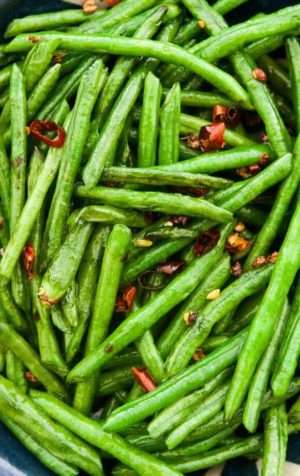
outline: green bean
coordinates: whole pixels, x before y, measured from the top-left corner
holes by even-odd
[[[280,47],[284,43],[284,39],[285,39],[284,35],[275,35],[269,37],[263,38],[254,42],[250,44],[245,48],[245,52],[251,56],[255,60],[266,54],[268,54]]]
[[[51,317],[54,326],[56,326],[62,333],[67,334],[71,334],[72,330],[72,328],[70,324],[64,315],[59,305],[55,305],[50,308]]]
[[[86,358],[95,352],[95,348],[105,340],[113,313],[123,267],[123,263],[128,251],[131,241],[131,232],[125,225],[115,225],[108,238],[103,258],[100,275],[98,281],[94,305],[88,332],[85,353]],[[83,414],[87,414],[91,411],[96,392],[98,376],[96,373],[91,379],[77,386],[74,398],[73,406]]]
[[[277,323],[282,307],[299,266],[300,258],[300,250],[297,245],[297,240],[299,223],[300,205],[298,202],[294,212],[281,248],[278,260],[275,264],[269,285],[267,289],[260,307],[254,319],[251,324],[249,335],[239,357],[238,362],[228,394],[225,407],[226,411],[226,416],[229,418],[233,416],[239,407],[244,398],[258,362],[269,343]],[[276,296],[276,300],[274,302],[274,296]],[[252,351],[255,347],[255,353]]]
[[[97,422],[82,415],[77,411],[73,409],[44,393],[35,391],[30,394],[35,402],[43,408],[48,414],[70,430],[91,444],[103,450],[134,470],[139,474],[146,476],[150,476],[154,474],[158,476],[178,476],[181,474],[174,470],[166,464],[154,457],[142,451],[128,443],[120,436],[107,433],[102,429],[102,425]]]
[[[128,76],[136,64],[136,58],[120,57],[122,58],[118,58],[109,76],[102,93],[97,113],[98,118],[99,116],[100,125],[104,123],[108,114],[110,111],[115,100]],[[167,11],[166,6],[162,6],[156,8],[152,14],[146,20],[137,30],[133,36],[133,38],[142,39],[152,38],[158,30],[161,23]]]
[[[201,257],[193,262],[183,271],[177,276],[160,292],[148,303],[130,315],[101,345],[94,350],[93,354],[88,355],[73,369],[69,375],[69,381],[75,381],[82,380],[82,377],[90,375],[99,368],[127,345],[139,338],[145,331],[149,329],[163,316],[190,294],[196,287],[200,277],[202,278],[202,261]],[[141,315],[143,318],[141,327]]]
[[[0,300],[3,311],[5,315],[2,315],[1,311],[0,316],[1,320],[8,318],[8,320],[17,330],[21,331],[25,331],[28,326],[26,321],[22,313],[16,305],[12,297],[11,292],[6,284],[0,281]]]
[[[85,72],[91,67],[95,60],[95,58],[91,57],[85,58],[84,57],[76,69],[69,75],[61,79],[61,81],[56,85],[56,91],[49,100],[39,112],[39,118],[44,119],[51,117],[56,107],[60,104],[62,100],[66,100],[73,96],[77,89],[79,84],[80,80]]]
[[[62,298],[61,307],[62,311],[66,319],[69,323],[72,328],[76,328],[78,324],[79,317],[78,317],[77,294],[77,286],[75,280],[73,280],[70,285],[66,292],[66,293],[63,299]]]
[[[296,117],[293,110],[286,100],[281,96],[278,94],[272,93],[272,98],[283,120],[287,125],[290,129],[294,131],[296,128]]]
[[[198,22],[196,20],[192,21],[188,20],[185,24],[182,25],[177,34],[175,37],[173,42],[180,45],[184,45],[191,40],[193,40],[198,37],[201,33],[201,31],[199,28]]]
[[[158,158],[159,165],[167,165],[178,162],[179,158],[179,139],[180,117],[180,96],[181,92],[179,83],[176,83],[168,93],[163,104],[162,105],[160,115],[160,136]]]
[[[123,4],[121,3],[110,10],[101,18],[93,19],[87,23],[77,27],[75,31],[82,32],[94,32],[93,26],[97,27],[96,28],[97,34],[105,29],[116,27],[125,21],[143,12],[156,5],[158,1],[152,0],[141,0],[138,4],[132,0],[130,0]]]
[[[59,41],[54,39],[53,41],[50,41],[43,44],[39,43],[34,46],[27,56],[24,63],[23,69],[24,77],[26,81],[26,88],[27,92],[31,92],[33,88],[44,75],[48,69],[51,63],[53,55],[59,44]]]
[[[207,108],[213,107],[216,105],[233,106],[233,102],[232,102],[226,97],[221,95],[216,92],[197,91],[189,90],[190,91],[182,90],[181,93],[181,104],[185,106]]]
[[[217,0],[214,4],[214,9],[222,15],[225,15],[230,12],[234,9],[247,2],[249,0]]]
[[[95,230],[89,242],[78,272],[78,301],[79,323],[77,327],[73,332],[67,347],[66,354],[66,361],[70,363],[78,352],[88,324],[88,320],[90,316],[92,305],[93,294],[92,290],[96,290],[97,270],[101,261],[104,243],[106,235],[106,229],[98,227]]]
[[[119,465],[118,465],[112,469],[112,475],[115,476],[136,476],[137,474],[136,472],[125,466]]]
[[[300,137],[295,143],[292,171],[282,184],[276,196],[275,201],[270,213],[267,218],[265,223],[255,239],[254,244],[245,263],[246,268],[250,268],[254,260],[259,256],[267,254],[274,241],[275,238],[279,231],[283,219],[286,214],[295,193],[299,184],[300,178],[299,163],[300,165]]]
[[[253,145],[251,146],[245,146],[233,148],[232,150],[212,152],[196,155],[193,157],[168,166],[159,167],[159,170],[164,170],[185,172],[192,173],[204,173],[209,174],[225,170],[235,169],[257,163],[262,158],[264,154],[270,154],[270,148],[266,145]]]
[[[263,69],[267,75],[268,83],[272,89],[279,94],[280,94],[289,100],[291,99],[291,83],[290,79],[284,70],[279,66],[277,62],[269,56],[265,55],[259,59],[259,64]]]
[[[26,395],[27,392],[27,382],[24,375],[24,368],[23,364],[11,350],[7,350],[6,355],[6,375],[8,379],[12,382],[18,387],[19,391]]]
[[[133,347],[131,348],[130,348],[126,351],[115,356],[111,361],[106,364],[104,368],[105,370],[119,368],[125,366],[140,366],[141,364],[141,360],[139,352]]]
[[[202,77],[211,84],[227,95],[235,102],[244,106],[247,108],[252,107],[249,102],[248,96],[244,90],[234,78],[216,67],[175,45],[149,40],[145,40],[126,38],[114,38],[113,43],[110,38],[96,36],[98,37],[55,33],[48,34],[40,34],[41,41],[52,39],[59,39],[61,48],[70,49],[76,51],[102,52],[119,55],[140,56],[147,56],[155,58],[168,63],[171,62],[176,65],[183,66],[190,71]],[[26,40],[26,36],[20,36],[18,40],[13,40],[5,49],[7,53],[18,51],[30,48],[32,45],[30,41]]]
[[[128,388],[133,382],[133,377],[132,372],[130,367],[122,367],[124,368],[109,371],[102,374],[100,383],[97,388],[97,396],[104,396],[111,395],[116,392],[125,388]]]
[[[300,50],[299,41],[295,38],[289,38],[287,41],[287,52],[289,64],[289,70],[291,77],[292,92],[293,106],[295,111],[296,117],[297,131],[300,132],[300,99],[299,76]]]
[[[14,19],[8,26],[5,33],[5,38],[9,38],[25,32],[46,30],[53,29],[57,27],[63,27],[69,25],[74,25],[91,20],[90,16],[79,9],[72,9],[70,10],[62,10],[58,12],[46,13],[31,15],[21,18]],[[101,18],[104,12],[103,10],[100,10],[92,15],[92,19]]]
[[[137,167],[148,167],[156,165],[158,128],[160,105],[162,91],[160,81],[151,71],[147,74],[144,85],[143,100],[139,129],[138,154]]]
[[[61,244],[64,232],[65,222],[68,216],[69,212],[70,203],[74,185],[80,164],[81,156],[84,148],[88,133],[90,119],[99,91],[99,84],[101,75],[103,71],[103,64],[102,60],[98,60],[90,67],[82,77],[73,112],[69,131],[63,153],[67,160],[62,159],[64,164],[61,180],[57,181],[57,188],[55,192],[55,202],[53,202],[53,210],[51,214],[51,221],[48,230],[48,238],[47,249],[48,247],[47,259],[51,260]]]
[[[37,113],[44,104],[47,98],[52,92],[57,83],[60,76],[61,70],[61,64],[56,64],[49,69],[41,79],[36,86],[30,96],[28,100],[28,110],[27,112],[29,120],[33,119]]]
[[[169,325],[161,335],[158,342],[158,347],[163,357],[166,358],[174,348],[182,334],[186,331],[187,326],[184,320],[185,313],[194,312],[198,313],[205,306],[208,293],[223,286],[230,276],[230,261],[227,255],[222,257],[213,250],[213,251],[203,257],[203,279],[196,289],[183,304],[178,311]]]
[[[276,475],[281,476],[283,472],[286,456],[288,437],[288,424],[286,411],[284,405],[277,406],[266,411],[264,430],[264,446],[262,468],[262,476]]]
[[[1,202],[3,209],[4,214],[4,218],[9,225],[10,209],[10,195],[11,191],[10,182],[10,167],[9,160],[7,156],[5,148],[1,137],[0,142],[0,192]]]
[[[254,295],[242,302],[240,306],[237,309],[234,318],[226,330],[226,334],[234,335],[241,330],[247,326],[251,322],[255,315],[257,311],[263,297],[263,293],[259,293]]]
[[[292,13],[286,12],[280,15],[277,11],[277,16],[271,15],[267,16],[228,28],[226,32],[223,32],[214,36],[214,38],[207,40],[205,45],[200,43],[198,47],[201,57],[207,61],[214,62],[224,57],[229,55],[242,48],[245,44],[270,36],[276,35],[282,33],[288,33],[299,27],[299,14],[296,10]]]
[[[113,412],[104,425],[109,431],[114,431],[128,427],[144,419],[159,410],[165,408],[194,390],[198,389],[216,376],[223,370],[229,367],[236,359],[245,336],[245,332],[236,336],[227,344],[214,351],[206,358],[162,384],[155,390],[141,397],[133,402],[128,403]]]
[[[74,476],[78,475],[78,470],[72,466],[64,462],[52,454],[26,432],[12,420],[2,414],[1,415],[0,419],[9,430],[20,442],[25,448],[29,451],[45,466],[51,471],[59,476]]]
[[[12,68],[12,64],[0,69],[0,90],[2,90],[9,84]]]
[[[78,269],[84,252],[92,231],[92,225],[88,223],[79,223],[71,229],[62,245],[58,251],[42,279],[39,296],[42,303],[50,306],[57,303],[65,294],[76,274]]]
[[[108,164],[111,165],[113,160],[119,138],[124,126],[124,122],[128,116],[134,105],[141,90],[146,70],[142,66],[133,74],[118,97],[102,129],[97,143],[88,161],[83,170],[83,179],[85,184],[89,185],[96,185],[103,171],[104,166]]]
[[[108,224],[121,224],[136,228],[144,228],[147,224],[147,220],[144,215],[138,212],[131,210],[126,210],[126,211],[114,207],[106,206],[91,205],[78,210],[78,214],[74,211],[75,221],[83,220],[88,222]]]
[[[299,308],[300,304],[299,299],[299,280],[298,282],[294,298],[288,322],[284,332],[283,337],[279,351],[280,358],[277,363],[273,372],[272,383],[271,383],[274,395],[278,397],[283,396],[286,392],[290,382],[293,377],[297,367],[299,354],[298,336],[299,332]]]
[[[48,390],[50,392],[58,395],[64,398],[66,397],[65,389],[62,385],[46,368],[41,365],[39,358],[35,352],[25,340],[8,324],[0,322],[0,336],[1,344],[13,352],[25,365]]]
[[[100,186],[93,188],[86,186],[79,186],[76,191],[76,196],[87,199],[99,201],[105,204],[116,206],[123,208],[132,208],[155,211],[170,214],[176,209],[176,213],[191,216],[200,216],[209,218],[222,223],[230,221],[232,217],[231,213],[224,210],[210,203],[203,200],[194,198],[179,194],[175,194],[169,195],[162,192],[144,192],[122,189],[116,189]]]
[[[218,413],[222,408],[224,404],[228,387],[228,382],[221,385],[214,390],[213,394],[207,397],[199,404],[194,405],[187,419],[175,428],[167,437],[166,442],[168,449],[173,449],[182,443],[193,430],[200,426]]]
[[[237,280],[225,288],[217,299],[209,303],[198,316],[195,324],[182,335],[167,360],[166,367],[168,375],[173,375],[187,366],[194,353],[202,344],[211,332],[212,327],[234,309],[244,299],[259,291],[267,285],[271,275],[273,266],[267,266],[262,269],[255,270],[244,274]]]
[[[155,186],[168,185],[194,187],[201,185],[213,188],[220,188],[227,187],[233,183],[229,180],[217,177],[214,177],[207,175],[177,172],[173,172],[156,168],[134,168],[112,167],[104,169],[102,177],[103,182],[108,181],[126,183],[132,183],[148,185],[157,185]]]
[[[53,182],[56,176],[58,168],[60,164],[62,154],[61,149],[50,149],[32,191],[23,208],[19,217],[18,216],[14,228],[14,232],[6,248],[5,258],[2,261],[3,267],[1,271],[1,264],[0,267],[0,273],[4,275],[8,278],[11,277],[17,262],[28,239],[45,200],[47,193]]]
[[[230,445],[225,445],[216,449],[209,451],[202,456],[198,456],[171,458],[166,458],[166,461],[179,471],[182,471],[184,474],[211,467],[225,462],[243,455],[251,455],[260,453],[262,442],[262,438],[259,436],[253,436],[241,440],[234,444]]]
[[[243,415],[243,423],[249,432],[254,433],[257,429],[263,398],[266,392],[273,364],[278,351],[279,344],[282,338],[284,329],[287,322],[287,317],[289,309],[287,304],[285,304],[282,311],[280,319],[271,341],[257,368],[250,387]]]
[[[226,369],[217,376],[207,383],[200,389],[183,398],[166,408],[154,418],[147,428],[152,438],[158,438],[164,434],[169,432],[189,418],[194,409],[203,404],[204,400],[215,391],[216,388],[220,386],[231,373],[231,369]]]
[[[66,463],[82,469],[89,474],[96,476],[103,474],[100,460],[97,452],[77,437],[62,426],[55,423],[29,397],[20,393],[14,385],[2,377],[0,377],[0,395],[1,407],[6,417],[8,417],[24,431],[30,435],[35,440],[44,441],[47,448],[53,455],[61,459]]]
[[[42,306],[38,298],[38,292],[40,285],[39,267],[40,261],[40,256],[42,233],[44,222],[44,208],[38,216],[30,238],[35,254],[35,259],[33,269],[33,275],[30,283],[32,299],[32,312],[37,313],[38,319],[36,322],[36,326],[38,338],[38,344],[41,360],[43,364],[54,372],[61,376],[65,376],[68,371],[62,357],[55,334],[53,329],[48,310]],[[30,169],[28,179],[28,195],[30,196],[36,184],[43,162],[44,157],[36,147],[30,162]],[[62,109],[66,106],[62,105]]]

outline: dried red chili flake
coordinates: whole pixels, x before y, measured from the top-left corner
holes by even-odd
[[[258,268],[267,264],[271,264],[275,263],[279,255],[279,253],[278,252],[274,252],[270,255],[266,256],[260,256],[256,258],[252,264],[253,269],[254,268]]]
[[[159,219],[160,217],[161,216],[157,213],[150,211],[149,212],[145,212],[144,215],[145,219],[150,223],[152,223]]]
[[[110,8],[116,5],[121,1],[119,0],[106,0],[106,3],[109,8]]]
[[[167,275],[172,275],[174,274],[182,268],[185,264],[185,262],[181,260],[175,260],[163,264],[157,267],[157,271]]]
[[[203,186],[204,187],[199,187],[195,188],[191,187],[183,187],[177,188],[174,190],[178,193],[185,194],[197,197],[202,197],[206,195],[209,191],[209,189],[208,188]]]
[[[259,162],[260,165],[263,166],[267,165],[270,159],[269,155],[268,153],[264,153],[264,155],[263,153]]]
[[[173,225],[178,226],[186,226],[190,219],[190,217],[182,215],[180,216],[172,216],[168,221],[172,222]]]
[[[203,350],[200,348],[201,349],[197,349],[193,355],[193,359],[194,361],[198,361],[202,360],[206,356]]]
[[[205,232],[200,235],[196,242],[193,249],[194,253],[196,256],[200,256],[206,253],[212,249],[215,245],[219,239],[220,235],[219,231],[217,229],[213,228],[212,229]]]
[[[45,143],[49,146],[55,148],[62,148],[65,142],[66,134],[65,129],[52,121],[44,120],[35,120],[31,122],[28,128],[28,133],[37,139]],[[56,136],[53,139],[45,134],[47,132],[55,132]]]
[[[220,150],[224,148],[226,144],[224,139],[225,127],[225,122],[220,122],[218,123],[213,123],[209,125],[202,127],[200,131],[199,136],[200,147],[203,152],[218,150]]]
[[[29,280],[33,279],[34,274],[33,270],[35,262],[36,256],[36,254],[33,245],[29,243],[25,247],[23,251],[23,264],[24,268]]]
[[[41,37],[39,36],[33,35],[29,35],[28,38],[28,40],[34,44],[38,43],[39,41],[40,43]]]
[[[261,170],[261,166],[258,164],[254,164],[252,165],[247,167],[243,167],[236,170],[237,175],[238,175],[243,178],[248,178],[256,174]]]
[[[38,383],[38,379],[33,375],[31,371],[26,371],[24,374],[25,379],[29,382],[33,384],[37,384]]]
[[[232,265],[231,270],[231,272],[234,277],[240,277],[242,273],[242,267],[240,262],[238,261],[237,261]]]
[[[63,63],[63,61],[66,55],[66,53],[62,51],[58,51],[53,55],[52,62],[54,64],[59,64]]]
[[[153,379],[146,369],[139,368],[135,367],[132,368],[132,373],[135,380],[144,391],[145,392],[150,392],[156,389],[156,385]]]
[[[259,137],[261,142],[263,143],[267,143],[268,141],[268,135],[264,132],[262,132]]]
[[[137,292],[137,288],[133,286],[128,286],[128,287],[124,289],[121,296],[117,298],[116,305],[116,312],[128,312],[132,307]]]
[[[233,233],[233,234],[229,236],[227,243],[225,247],[227,251],[231,254],[242,252],[249,248],[250,244],[250,241],[246,239],[238,233]]]
[[[267,76],[264,70],[260,68],[256,68],[252,71],[252,75],[254,79],[262,82],[266,82],[267,80]]]

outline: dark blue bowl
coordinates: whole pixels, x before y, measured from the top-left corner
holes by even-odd
[[[25,449],[16,440],[0,423],[0,476],[51,476],[52,473],[48,471]],[[28,14],[42,12],[51,11],[68,8],[69,4],[65,4],[58,0],[0,0],[0,32],[10,20],[15,17],[20,17]],[[298,4],[299,0],[251,0],[246,7],[240,8],[235,14],[242,18],[255,12],[260,11],[269,12],[289,5]],[[237,461],[229,464],[226,469],[226,476],[233,476],[252,475],[257,474],[253,467],[250,470],[249,463]],[[300,451],[291,449],[290,448],[291,460],[300,464]],[[299,446],[299,440],[297,437],[297,446]]]

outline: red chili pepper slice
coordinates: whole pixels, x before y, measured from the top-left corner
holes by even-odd
[[[44,120],[35,120],[30,123],[28,130],[30,135],[52,147],[56,148],[60,148],[64,146],[66,135],[65,129],[52,121]],[[56,136],[53,139],[46,135],[45,132],[56,132]]]
[[[33,279],[34,274],[33,270],[36,257],[36,254],[34,248],[32,244],[27,244],[29,245],[26,245],[23,251],[23,264],[24,268],[29,280]]]
[[[106,3],[109,8],[110,8],[116,5],[121,1],[119,0],[106,0]]]
[[[134,367],[133,366],[132,371],[133,376],[136,381],[145,392],[150,392],[156,389],[156,385],[154,381],[146,369],[143,369]]]
[[[226,144],[224,138],[225,129],[225,125],[224,121],[219,123],[213,123],[207,126],[201,128],[199,136],[200,146],[203,152],[223,149]]]
[[[122,296],[118,297],[116,303],[116,312],[128,312],[132,307],[137,292],[137,288],[133,286],[129,286],[123,291]]]

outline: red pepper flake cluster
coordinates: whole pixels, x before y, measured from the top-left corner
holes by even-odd
[[[28,128],[28,134],[31,135],[38,140],[45,143],[50,147],[56,148],[60,148],[64,146],[66,135],[65,129],[52,121],[44,120],[35,120],[31,122]],[[56,137],[52,138],[45,134],[48,132],[56,132]]]
[[[23,251],[23,265],[28,278],[31,281],[34,276],[34,270],[33,272],[36,256],[36,254],[33,245],[29,243],[30,244],[26,245]]]
[[[243,178],[248,178],[253,176],[260,172],[266,165],[269,161],[269,155],[266,153],[264,153],[261,158],[258,164],[253,164],[247,167],[243,167],[236,170],[237,175],[238,175]]]
[[[197,240],[193,250],[196,256],[200,256],[205,254],[211,250],[216,244],[219,240],[220,234],[218,230],[214,228],[211,229],[201,234]]]
[[[231,254],[234,254],[246,251],[250,246],[251,242],[242,236],[240,233],[236,232],[229,236],[225,249]]]
[[[174,274],[180,270],[185,264],[185,262],[181,260],[172,260],[174,261],[167,262],[157,267],[157,271],[170,276]]]
[[[234,128],[237,127],[240,121],[240,114],[238,110],[236,108],[227,106],[219,105],[215,105],[212,111],[212,119],[213,123],[224,123],[229,126]]]
[[[253,68],[252,74],[253,78],[258,81],[262,82],[266,82],[267,80],[267,76],[264,70],[260,68],[255,68],[254,70]]]
[[[25,379],[29,382],[33,384],[37,384],[38,383],[38,379],[33,375],[31,371],[26,371],[24,374]]]
[[[137,292],[137,288],[134,286],[128,286],[128,287],[124,289],[121,296],[118,297],[116,303],[116,312],[121,313],[127,312],[130,311],[133,305]]]
[[[271,264],[275,263],[278,257],[279,253],[277,252],[273,252],[273,253],[267,256],[258,256],[252,264],[253,269],[254,268],[258,268],[263,266],[267,264]]]
[[[133,367],[132,369],[132,373],[135,380],[143,390],[147,393],[152,391],[156,389],[156,385],[153,379],[147,370],[148,369],[136,368],[138,367]]]

